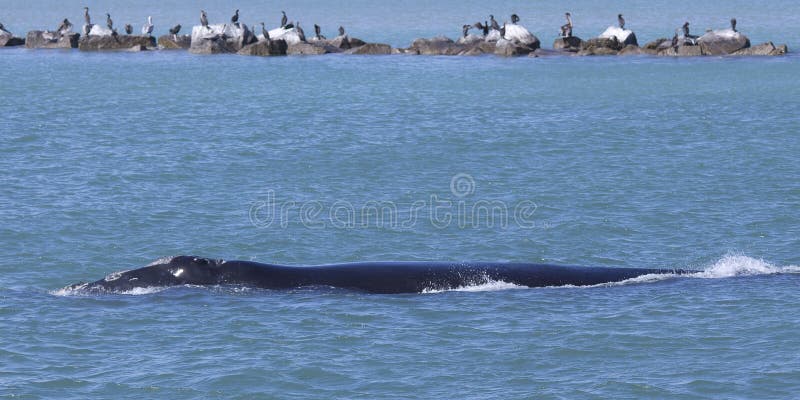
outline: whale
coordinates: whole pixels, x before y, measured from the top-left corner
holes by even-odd
[[[363,262],[306,266],[291,266],[244,261],[228,261],[192,256],[178,256],[160,259],[142,268],[113,273],[95,282],[71,284],[70,289],[86,292],[127,292],[140,288],[183,286],[210,286],[231,285],[265,289],[293,289],[307,287],[330,287],[379,294],[419,293],[433,291],[454,289],[499,281],[524,287],[589,286],[619,282],[650,274],[685,274],[697,272],[692,270],[609,267],[593,267],[524,263],[490,262]]]

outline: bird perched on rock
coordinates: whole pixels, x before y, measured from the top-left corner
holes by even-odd
[[[517,14],[512,14],[511,17],[511,23],[514,24],[518,24],[516,23],[520,21],[520,19]]]
[[[152,16],[148,16],[147,21],[143,26],[142,29],[142,34],[150,36],[154,30],[154,26],[152,22]]]
[[[473,27],[470,25],[466,24],[462,26],[462,34],[465,39],[468,36],[469,32],[469,30]]]
[[[175,40],[177,40],[177,35],[180,31],[182,27],[181,24],[178,24],[170,29],[169,28],[169,33],[172,35]]]
[[[234,14],[231,18],[231,23],[236,26],[239,27],[240,27],[239,22],[238,24],[239,18],[239,9],[236,9]]]
[[[265,26],[265,24],[266,23],[262,22],[259,24],[261,25],[262,35],[264,36],[264,40],[267,41],[271,41],[269,33]]]
[[[473,25],[476,29],[478,29],[482,31],[483,36],[487,36],[489,32],[489,26],[487,22],[485,20],[485,23],[477,22]]]
[[[111,18],[109,13],[107,13],[107,18],[106,23],[107,21],[107,27],[111,30],[113,31],[114,29],[113,25],[113,21]]]
[[[282,16],[280,26],[281,28],[285,28],[288,23],[288,19],[286,14],[285,11],[280,11],[282,12]]]
[[[133,28],[131,24],[125,24],[124,28],[125,32],[127,35],[131,35],[133,32]]]
[[[567,23],[566,24],[561,26],[561,36],[564,37],[572,37],[573,27],[572,21],[571,18],[571,13],[567,12],[565,15]]]
[[[315,39],[318,40],[322,40],[327,39],[322,35],[321,34],[321,29],[319,25],[315,24],[314,23],[315,35]]]
[[[736,29],[737,23],[737,22],[736,18],[732,18],[730,21],[732,31],[737,32],[737,27]]]
[[[294,26],[297,34],[302,42],[306,42],[306,38],[303,30],[300,26],[300,22],[298,21]]]
[[[677,52],[679,47],[679,41],[678,30],[676,30],[671,43],[673,49]]]
[[[339,36],[345,36],[346,34],[345,30],[343,26],[340,26],[338,29]]]
[[[625,28],[625,19],[624,19],[622,14],[618,14],[618,23],[620,28],[624,30]]]
[[[91,18],[89,13],[89,9],[88,7],[84,7],[84,14],[85,24],[90,25],[91,25]]]
[[[203,10],[201,10],[200,22],[202,27],[204,27],[208,29],[210,29],[208,25],[209,25],[207,15],[205,11]]]
[[[498,23],[495,19],[493,15],[490,15],[490,17],[491,29],[500,31],[500,27]]]
[[[64,35],[65,33],[70,31],[73,25],[72,24],[66,17],[61,24],[60,24],[56,30],[57,34]]]

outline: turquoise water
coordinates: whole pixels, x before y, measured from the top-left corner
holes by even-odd
[[[800,389],[800,320],[794,315],[800,300],[800,183],[798,57],[722,59],[590,58],[290,57],[269,59],[231,56],[200,57],[178,52],[111,54],[5,49],[0,52],[2,106],[0,170],[0,396],[30,398],[284,398],[451,398],[793,398]],[[587,288],[520,289],[501,282],[422,295],[370,295],[323,288],[267,291],[238,287],[157,289],[125,294],[86,296],[59,290],[70,283],[95,279],[175,253],[294,264],[381,260],[487,260],[632,267],[695,268],[706,272],[686,278],[644,279],[619,285]],[[416,37],[444,33],[459,15],[486,14],[480,2],[349,4],[299,2],[294,12],[345,22],[362,38],[404,45]],[[697,5],[697,19],[712,20],[717,13],[761,21],[797,19],[797,4],[777,1],[769,10],[737,1],[716,5]],[[628,21],[638,14],[642,32],[660,32],[688,13],[676,5],[627,2]],[[33,1],[15,6],[2,22],[31,29],[61,16],[64,5]],[[765,24],[745,30],[753,40],[799,43],[798,34]],[[540,22],[560,17],[561,8],[509,2],[494,13],[511,8]],[[158,2],[159,17],[184,15],[188,26],[196,13],[179,2]],[[607,4],[586,2],[576,5],[602,28]],[[481,201],[508,208],[508,215],[467,217]],[[118,23],[135,13],[131,6],[111,2],[90,7],[119,9]],[[449,201],[450,223],[427,206]],[[270,220],[261,210],[266,203],[289,210]],[[280,4],[242,4],[239,9],[279,10]],[[229,4],[210,3],[208,12],[228,15]],[[335,211],[357,210],[349,224]],[[524,217],[513,213],[518,205],[529,206]]]

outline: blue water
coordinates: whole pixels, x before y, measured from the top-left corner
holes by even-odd
[[[193,56],[182,52],[111,54],[5,49],[0,51],[0,137],[0,397],[43,398],[438,398],[793,398],[800,390],[800,319],[795,315],[800,301],[800,184],[799,141],[800,57],[726,59],[588,58],[294,57]],[[71,293],[60,288],[177,254],[295,264],[380,260],[514,261],[625,267],[697,268],[706,272],[685,278],[649,279],[592,288],[522,289],[502,282],[416,295],[371,295],[323,288],[271,291],[234,287],[159,289],[99,296]],[[543,24],[560,25],[561,5],[508,2],[487,11],[484,3],[448,2],[347,3],[297,2],[287,12],[335,26],[343,22],[355,36],[402,46],[417,37],[457,31],[463,19],[518,11],[545,43],[552,40]],[[800,36],[773,21],[797,24],[800,6],[779,0],[766,7],[738,1],[715,4],[625,2],[623,10],[640,37],[667,36],[686,17],[723,26],[732,14],[754,42],[773,40],[797,48]],[[80,22],[79,6],[39,0],[9,6],[2,22],[14,32],[40,27],[65,16]],[[155,17],[191,25],[197,12],[178,1],[141,2]],[[600,32],[615,16],[606,2],[578,2],[571,11]],[[228,15],[234,6],[253,14],[278,15],[281,4],[244,1],[237,6],[215,1],[206,6],[211,15]],[[118,24],[147,15],[126,2],[89,3],[97,20],[108,7]],[[496,205],[495,218],[472,213],[481,204]],[[268,217],[264,204],[288,210]]]

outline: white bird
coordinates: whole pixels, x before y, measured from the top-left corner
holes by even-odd
[[[143,25],[142,30],[142,34],[150,36],[153,32],[154,26],[152,22],[152,16],[148,16],[148,18],[147,23]]]

